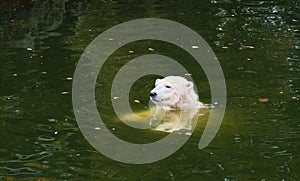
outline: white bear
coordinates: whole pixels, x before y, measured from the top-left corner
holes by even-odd
[[[198,108],[202,107],[203,105],[198,99],[198,95],[195,93],[194,86],[193,82],[189,81],[186,79],[180,76],[168,76],[162,79],[157,79],[155,82],[155,87],[150,93],[150,98],[153,103],[155,103],[158,109],[169,110],[179,109]]]

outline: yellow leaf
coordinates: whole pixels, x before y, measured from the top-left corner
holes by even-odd
[[[50,167],[47,165],[42,164],[35,162],[28,162],[30,163],[25,163],[24,166],[35,167],[41,169],[47,169]]]
[[[136,103],[140,103],[140,100],[135,99],[134,102]]]

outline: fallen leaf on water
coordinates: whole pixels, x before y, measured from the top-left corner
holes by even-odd
[[[49,166],[35,162],[30,162],[25,164],[24,165],[24,166],[35,167],[41,169],[48,169],[49,167]]]
[[[264,103],[268,102],[270,100],[267,98],[259,98],[259,102]]]
[[[134,102],[136,103],[140,103],[140,100],[135,99]]]
[[[64,91],[60,93],[63,95],[66,95],[70,93],[68,91]]]
[[[248,70],[244,72],[246,73],[253,74],[257,74],[257,72],[255,71]]]

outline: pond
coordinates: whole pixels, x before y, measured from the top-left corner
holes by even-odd
[[[112,0],[44,1],[39,0],[27,1],[0,1],[0,137],[0,180],[166,180],[300,180],[300,174],[300,37],[300,4],[297,0],[249,1],[238,0],[168,1],[149,0],[129,1]],[[172,155],[156,162],[144,164],[131,164],[119,162],[107,157],[95,149],[85,138],[75,118],[72,102],[72,86],[75,70],[81,56],[89,44],[101,33],[121,23],[141,18],[163,18],[183,24],[199,34],[209,45],[218,59],[223,70],[227,89],[227,101],[225,114],[219,131],[206,148],[199,149],[198,144],[206,124],[210,109],[204,113],[190,139]],[[95,92],[96,104],[100,114],[107,127],[113,134],[126,141],[139,144],[153,142],[165,137],[167,133],[144,130],[137,130],[120,123],[113,109],[111,97],[118,99],[118,95],[111,95],[111,85],[114,78],[123,65],[140,56],[150,54],[157,54],[171,57],[183,65],[193,79],[198,91],[200,100],[208,104],[212,104],[209,83],[204,71],[193,63],[193,57],[180,47],[161,41],[145,40],[130,43],[121,47],[110,56],[98,75]],[[157,75],[147,75],[133,83],[128,99],[134,112],[149,110],[149,92],[153,87]],[[146,67],[137,67],[131,70],[138,72]],[[167,68],[169,64],[159,64],[158,66]]]

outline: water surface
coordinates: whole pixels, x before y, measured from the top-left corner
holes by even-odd
[[[8,1],[0,3],[0,126],[0,180],[7,180],[299,180],[300,118],[299,94],[300,84],[300,25],[299,20],[300,5],[298,1],[282,1],[278,0],[268,1],[233,1],[229,0],[197,1],[66,1],[59,0],[47,2],[37,1]],[[169,19],[184,24],[199,33],[211,46],[219,60],[224,72],[227,86],[228,100],[225,117],[217,135],[209,146],[202,150],[198,150],[198,142],[205,126],[205,120],[200,123],[189,141],[173,155],[161,161],[144,165],[133,165],[120,163],[105,157],[88,144],[79,129],[74,116],[71,98],[72,78],[78,61],[86,46],[98,35],[110,27],[129,20],[149,17]],[[149,131],[136,131],[119,125],[111,107],[109,92],[111,81],[122,65],[134,58],[144,54],[153,53],[169,56],[177,60],[193,73],[192,77],[196,82],[201,102],[210,103],[210,91],[206,77],[202,70],[190,63],[191,57],[179,48],[166,43],[153,41],[143,41],[132,43],[119,49],[107,62],[98,79],[96,92],[97,102],[108,128],[124,139],[139,143],[152,142],[166,135]],[[135,83],[130,98],[133,109],[138,111],[146,109],[148,104],[148,92],[152,87],[156,76],[147,76]],[[268,98],[264,104],[261,98]],[[154,52],[149,52],[149,47],[153,48]],[[139,104],[133,100],[140,100]]]

